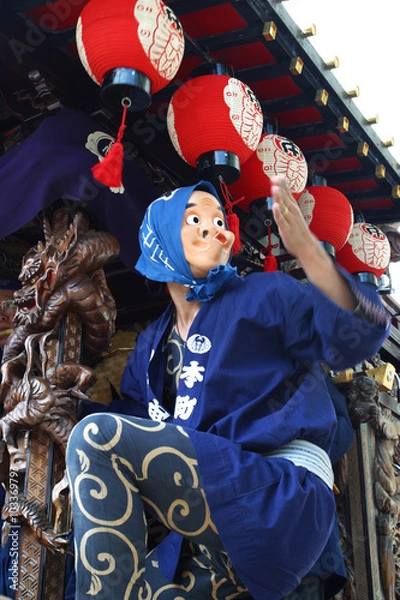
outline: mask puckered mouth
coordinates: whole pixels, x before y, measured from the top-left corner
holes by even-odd
[[[227,243],[227,239],[225,235],[221,232],[219,232],[215,237],[214,239],[221,243],[223,245],[225,245]]]

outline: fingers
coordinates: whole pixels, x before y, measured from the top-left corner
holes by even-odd
[[[290,211],[287,205],[281,202],[279,203],[275,202],[272,208],[274,219],[277,224],[279,228],[286,222],[289,217],[290,219]]]
[[[293,208],[293,204],[294,200],[289,190],[284,176],[280,175],[271,178],[271,194],[274,200],[273,206],[272,208],[275,219],[278,225],[283,224],[286,219],[290,218],[290,213]]]
[[[279,231],[280,238],[286,250],[295,257],[300,256],[303,248],[308,243],[310,234],[309,229],[305,222],[297,202],[293,197],[283,176],[271,177],[271,194],[274,200],[272,208],[274,219]]]
[[[289,210],[287,206],[285,204],[282,208],[281,206],[281,215],[284,217],[288,214]]]

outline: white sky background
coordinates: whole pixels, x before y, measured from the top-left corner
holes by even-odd
[[[302,30],[313,24],[316,26],[316,36],[307,38],[324,61],[331,61],[336,55],[339,59],[339,67],[332,72],[345,90],[351,90],[358,86],[361,94],[353,100],[360,111],[367,119],[379,114],[379,123],[372,126],[376,133],[384,142],[393,137],[395,145],[389,150],[400,164],[400,0],[319,0],[287,0],[282,5]],[[392,284],[395,291],[394,295],[400,302],[400,263],[391,265]]]

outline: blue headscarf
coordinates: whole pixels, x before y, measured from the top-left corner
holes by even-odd
[[[237,270],[230,265],[220,265],[210,270],[207,278],[194,278],[189,266],[185,258],[181,238],[181,230],[183,217],[189,198],[194,191],[199,189],[207,191],[218,199],[218,195],[213,185],[206,181],[201,181],[192,186],[179,188],[162,196],[151,203],[147,210],[139,231],[139,239],[141,254],[136,264],[136,268],[141,274],[154,281],[181,283],[191,289],[186,297],[188,301],[194,300],[204,302],[212,299],[225,282],[234,277],[238,277]]]

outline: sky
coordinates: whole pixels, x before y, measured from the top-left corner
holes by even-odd
[[[400,165],[400,0],[336,0],[329,2],[325,0],[285,0],[283,6],[295,22],[304,30],[314,24],[316,28],[316,35],[308,39],[320,56],[327,62],[337,56],[339,60],[339,67],[332,72],[346,91],[359,86],[360,96],[352,100],[367,119],[379,115],[378,123],[372,126],[376,133],[384,142],[394,137],[394,146],[388,149]],[[400,302],[400,263],[390,265],[395,298]]]
[[[389,150],[400,164],[400,101],[399,97],[400,67],[400,4],[399,0],[336,0],[332,3],[325,0],[289,0],[282,3],[284,8],[302,29],[314,24],[316,28],[316,36],[307,38],[324,60],[330,60],[336,55],[339,59],[339,67],[332,72],[346,90],[359,86],[361,95],[353,100],[363,115],[368,118],[379,114],[379,123],[372,126],[384,142],[394,136],[395,146]]]

